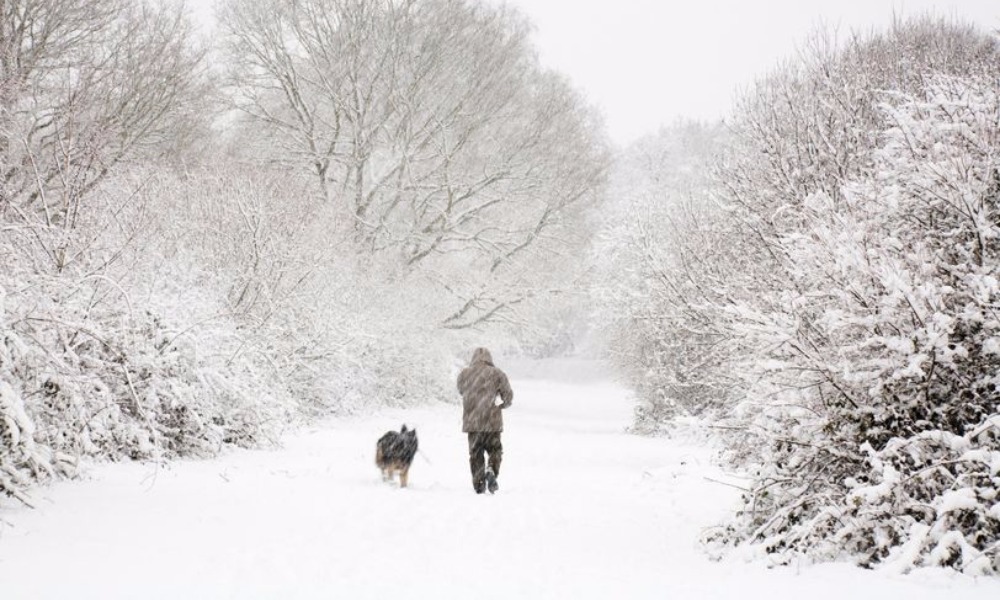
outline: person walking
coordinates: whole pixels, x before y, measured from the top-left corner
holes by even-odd
[[[459,374],[457,386],[463,400],[463,432],[468,433],[469,456],[473,487],[478,495],[487,490],[492,494],[499,488],[497,478],[499,474],[503,451],[501,439],[503,428],[502,410],[511,406],[513,394],[508,378],[505,373],[494,365],[490,352],[481,346],[474,351],[469,365]],[[488,468],[483,453],[488,454]]]

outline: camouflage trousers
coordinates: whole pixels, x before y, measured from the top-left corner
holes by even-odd
[[[489,466],[495,475],[499,476],[503,450],[501,440],[501,432],[468,432],[470,465],[474,490],[481,493],[486,487],[484,453],[488,455]]]

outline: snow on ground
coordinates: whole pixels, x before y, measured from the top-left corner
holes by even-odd
[[[970,578],[942,571],[895,577],[842,565],[777,569],[736,561],[711,562],[696,544],[699,534],[734,509],[737,490],[706,480],[726,478],[710,464],[708,450],[679,441],[634,437],[623,432],[631,414],[626,392],[614,385],[580,377],[573,383],[516,378],[514,406],[506,413],[505,456],[497,496],[475,496],[469,480],[465,437],[460,431],[460,408],[453,404],[389,411],[370,417],[334,420],[289,438],[281,451],[235,451],[217,460],[180,462],[167,466],[120,464],[96,466],[86,480],[60,483],[36,492],[37,510],[4,504],[0,508],[0,598],[11,599],[153,598],[387,598],[399,593],[408,598],[534,598],[861,599],[1000,598],[1000,581]],[[403,423],[417,427],[422,451],[411,470],[410,489],[382,484],[373,461],[376,438]]]

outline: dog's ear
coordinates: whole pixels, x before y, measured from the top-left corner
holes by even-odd
[[[401,433],[406,433],[407,431],[407,427],[404,423],[401,428]]]

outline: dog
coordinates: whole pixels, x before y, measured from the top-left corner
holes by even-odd
[[[417,433],[415,429],[409,429],[404,423],[400,432],[388,431],[378,440],[376,448],[376,464],[382,472],[383,481],[393,481],[396,470],[400,472],[400,487],[405,488],[408,483],[408,472],[418,449]]]

